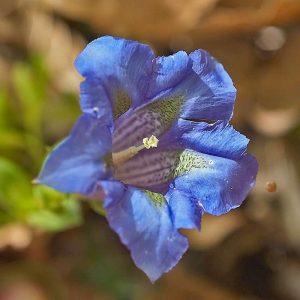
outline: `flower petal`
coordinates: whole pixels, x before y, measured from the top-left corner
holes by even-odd
[[[179,116],[186,119],[190,119],[199,120],[204,119],[217,121],[218,120],[228,121],[232,116],[233,108],[236,94],[236,90],[229,76],[220,63],[215,60],[210,54],[203,50],[197,50],[188,56],[185,52],[181,51],[171,56],[165,57],[159,57],[154,61],[153,74],[149,87],[147,98],[157,101],[162,101],[165,99],[183,97],[183,101],[180,105]]]
[[[200,50],[193,52],[189,57],[185,52],[181,51],[171,56],[165,57],[158,57],[154,62],[153,74],[149,85],[147,99],[145,105],[124,115],[117,121],[116,126],[113,145],[114,151],[119,151],[134,145],[139,145],[143,138],[154,135],[158,138],[176,124],[179,118],[199,120],[208,120],[213,121],[222,120],[226,122],[231,118],[232,114],[236,91],[230,78],[220,63],[215,60],[205,51]]]
[[[177,190],[182,191],[191,197],[199,200],[205,212],[215,215],[223,214],[240,205],[254,185],[258,167],[256,160],[252,155],[248,154],[243,155],[240,159],[235,160],[209,155],[195,153],[191,152],[189,160],[185,162],[191,166],[191,161],[195,161],[194,165],[189,172],[185,172],[183,163],[182,168],[184,172],[183,174],[174,179],[174,186]],[[203,161],[202,165],[195,162],[201,158]]]
[[[79,119],[72,130],[70,135],[55,148],[48,156],[36,181],[41,184],[49,186],[62,192],[71,193],[92,194],[95,190],[97,181],[102,178],[106,178],[109,174],[108,164],[109,162],[109,155],[106,159],[105,157],[111,150],[111,134],[109,128],[103,125],[101,120],[95,118],[90,115],[82,115]]]
[[[161,137],[160,142],[160,147],[167,147],[177,149],[190,149],[199,152],[233,159],[240,158],[247,150],[247,146],[249,142],[249,139],[234,129],[230,124],[220,121],[213,124],[210,124],[202,122],[198,123],[182,119],[179,119],[177,123],[166,134]]]
[[[132,187],[127,187],[120,183],[116,182],[100,182],[107,196],[104,203],[107,213],[107,217],[111,228],[117,232],[123,244],[127,246],[131,252],[131,255],[136,265],[145,272],[152,282],[156,280],[164,273],[168,271],[176,265],[188,247],[188,241],[182,234],[178,232],[176,227],[172,221],[172,215],[169,207],[163,196],[161,195],[139,190]]]
[[[112,127],[113,121],[113,111],[111,103],[105,90],[103,86],[99,82],[94,79],[86,78],[80,85],[80,103],[81,109],[84,113],[91,114],[102,120],[103,124],[106,124]]]
[[[201,218],[203,210],[200,201],[194,198],[190,197],[190,195],[172,188],[171,187],[165,197],[169,204],[173,217],[173,222],[176,228],[192,229],[196,229],[200,230],[201,222]]]
[[[254,185],[258,167],[254,157],[246,153],[249,140],[243,135],[238,132],[230,125],[226,123],[220,122],[213,124],[201,123],[197,123],[185,120],[179,120],[176,126],[161,138],[160,145],[163,148],[169,147],[174,149],[187,148],[180,155],[176,168],[173,172],[174,186],[179,190],[183,191],[191,197],[199,200],[205,212],[218,215],[226,212],[240,205]]]
[[[147,89],[149,78],[152,68],[152,60],[155,58],[153,52],[149,46],[134,41],[118,38],[114,38],[109,36],[105,36],[95,40],[88,45],[77,58],[75,62],[75,66],[81,75],[94,82],[94,84],[102,86],[101,88],[95,87],[95,89],[106,91],[106,96],[101,92],[97,99],[92,90],[89,98],[86,90],[81,92],[86,96],[81,98],[81,105],[86,113],[94,107],[101,107],[102,98],[107,96],[110,99],[116,118],[131,107],[136,107],[142,104],[145,98],[144,94]]]
[[[200,49],[193,52],[189,55],[193,62],[193,69],[208,87],[213,94],[213,98],[209,100],[205,98],[205,101],[209,101],[214,107],[207,107],[208,113],[213,114],[212,109],[213,111],[217,110],[220,115],[218,120],[222,120],[227,121],[231,119],[233,112],[234,105],[236,96],[236,90],[230,77],[224,68],[221,63],[220,63],[205,50]],[[209,95],[206,96],[210,97]]]
[[[173,89],[184,82],[185,79],[190,76],[196,75],[193,71],[193,62],[185,51],[181,51],[169,56],[163,56],[155,58],[154,62],[153,71],[151,78],[147,95],[149,99],[158,98],[157,96],[169,90]],[[198,76],[194,76],[195,80]]]
[[[147,99],[144,106],[140,107],[134,111],[129,112],[121,117],[116,123],[113,144],[114,151],[119,151],[134,145],[139,145],[143,138],[154,135],[158,138],[171,127],[177,121],[183,110],[183,104],[187,101],[185,93],[194,88],[193,84],[180,90],[185,81],[192,82],[199,81],[198,76],[192,69],[192,61],[185,52],[181,51],[172,56],[166,57],[161,57],[156,59],[151,80],[148,87]],[[203,118],[202,115],[198,117]]]

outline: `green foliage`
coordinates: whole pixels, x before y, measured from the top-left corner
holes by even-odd
[[[80,203],[76,197],[71,195],[67,196],[46,187],[40,186],[33,188],[33,193],[34,199],[39,202],[39,210],[35,210],[35,211],[28,215],[27,220],[29,224],[39,227],[45,230],[52,231],[58,231],[75,226],[81,224],[82,220],[80,207]]]
[[[74,196],[66,196],[46,187],[38,186],[33,186],[30,179],[24,170],[20,167],[12,162],[0,158],[0,218],[0,225],[15,221],[24,222],[44,230],[53,231],[59,231],[80,224],[82,220],[80,212],[80,204]]]
[[[10,222],[15,221],[22,219],[22,216],[32,209],[30,202],[22,200],[30,198],[30,192],[29,178],[25,172],[19,167],[13,163],[8,161],[4,159],[0,159],[0,225]]]
[[[82,220],[81,213],[81,204],[75,196],[65,195],[48,188],[40,186],[34,186],[31,182],[38,172],[46,152],[45,141],[49,140],[49,135],[52,136],[54,131],[55,141],[62,136],[56,136],[57,132],[61,132],[64,127],[68,127],[73,121],[74,115],[78,113],[74,108],[77,104],[74,95],[58,93],[52,85],[42,58],[36,54],[26,61],[18,62],[13,65],[11,76],[11,86],[0,87],[0,226],[12,222],[23,222],[43,230],[52,231],[59,231],[80,224]],[[53,99],[63,100],[57,105],[53,105]],[[42,129],[44,124],[51,129],[46,132]],[[58,118],[60,122],[52,122]],[[57,123],[57,127],[50,127]]]
[[[33,57],[31,63],[32,64],[20,63],[15,64],[12,74],[12,80],[15,92],[20,102],[19,101],[20,106],[22,119],[22,123],[25,128],[27,132],[35,134],[40,136],[41,123],[43,102],[45,98],[46,94],[47,81],[47,77],[42,60],[38,57]]]

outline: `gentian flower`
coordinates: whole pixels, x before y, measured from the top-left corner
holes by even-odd
[[[152,282],[175,266],[188,247],[188,240],[178,229],[200,229],[201,217],[204,212],[214,215],[221,215],[240,205],[254,184],[257,171],[257,162],[253,156],[246,153],[249,140],[243,135],[234,130],[228,123],[232,116],[236,93],[232,81],[220,63],[203,50],[197,50],[190,54],[182,51],[168,57],[156,57],[149,46],[133,41],[106,36],[95,40],[89,44],[77,58],[74,65],[85,79],[81,84],[80,104],[83,113],[67,138],[56,147],[47,157],[37,182],[66,193],[78,193],[91,197],[99,198],[104,197],[103,203],[109,224],[128,248],[136,265],[146,273]]]

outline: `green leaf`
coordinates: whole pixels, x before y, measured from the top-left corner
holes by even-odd
[[[40,209],[28,215],[27,222],[31,225],[47,231],[59,231],[80,225],[82,222],[81,208],[81,204],[75,196],[62,194],[54,190],[44,186],[34,186],[33,191],[34,199],[39,203]]]
[[[10,161],[0,157],[0,211],[2,212],[2,216],[5,215],[5,219],[17,221],[18,220],[23,220],[25,215],[37,207],[37,203],[33,202],[30,180],[29,176],[26,174],[22,168]],[[5,223],[3,220],[0,223]]]
[[[82,219],[80,203],[74,196],[66,195],[60,193],[45,187],[37,186],[34,190],[35,198],[42,204],[42,209],[29,214],[27,218],[27,222],[31,225],[42,229],[48,231],[59,231],[67,229],[76,226],[80,225],[82,223]]]
[[[81,210],[81,203],[73,196],[63,194],[46,187],[40,186],[32,186],[31,179],[23,169],[14,163],[3,158],[0,158],[0,225],[10,222],[26,222],[31,225],[47,231],[60,231],[75,226],[80,225],[82,221]]]
[[[22,133],[14,129],[10,128],[1,128],[0,126],[0,148],[6,148],[4,149],[11,148],[19,148],[19,149],[23,148],[25,144],[24,137]]]
[[[7,122],[7,106],[8,100],[7,91],[5,89],[1,88],[0,89],[0,126],[4,126]]]
[[[13,69],[12,76],[13,84],[16,95],[17,95],[21,105],[23,119],[25,128],[30,132],[40,136],[41,121],[42,115],[42,108],[45,96],[46,96],[47,78],[46,73],[43,66],[42,60],[36,57],[31,60],[31,63],[16,63]]]

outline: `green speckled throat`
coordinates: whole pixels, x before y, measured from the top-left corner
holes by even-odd
[[[165,201],[165,199],[163,195],[158,193],[151,192],[151,191],[146,190],[144,191],[147,196],[152,202],[156,207],[162,207]]]
[[[211,169],[211,162],[204,158],[201,154],[191,150],[183,150],[179,155],[178,161],[177,161],[175,169],[172,175],[173,178],[178,176],[183,175],[193,170],[194,169],[206,169],[210,167]]]
[[[116,119],[118,118],[130,108],[132,102],[130,98],[127,93],[121,90],[117,90],[117,91],[114,98],[115,99],[114,103],[113,112],[114,118]]]
[[[159,115],[160,119],[159,120],[161,125],[165,130],[170,127],[175,120],[178,116],[180,112],[182,105],[184,101],[184,97],[180,95],[175,96],[169,97],[165,99],[157,100],[155,102],[151,103],[144,108],[143,109]]]

